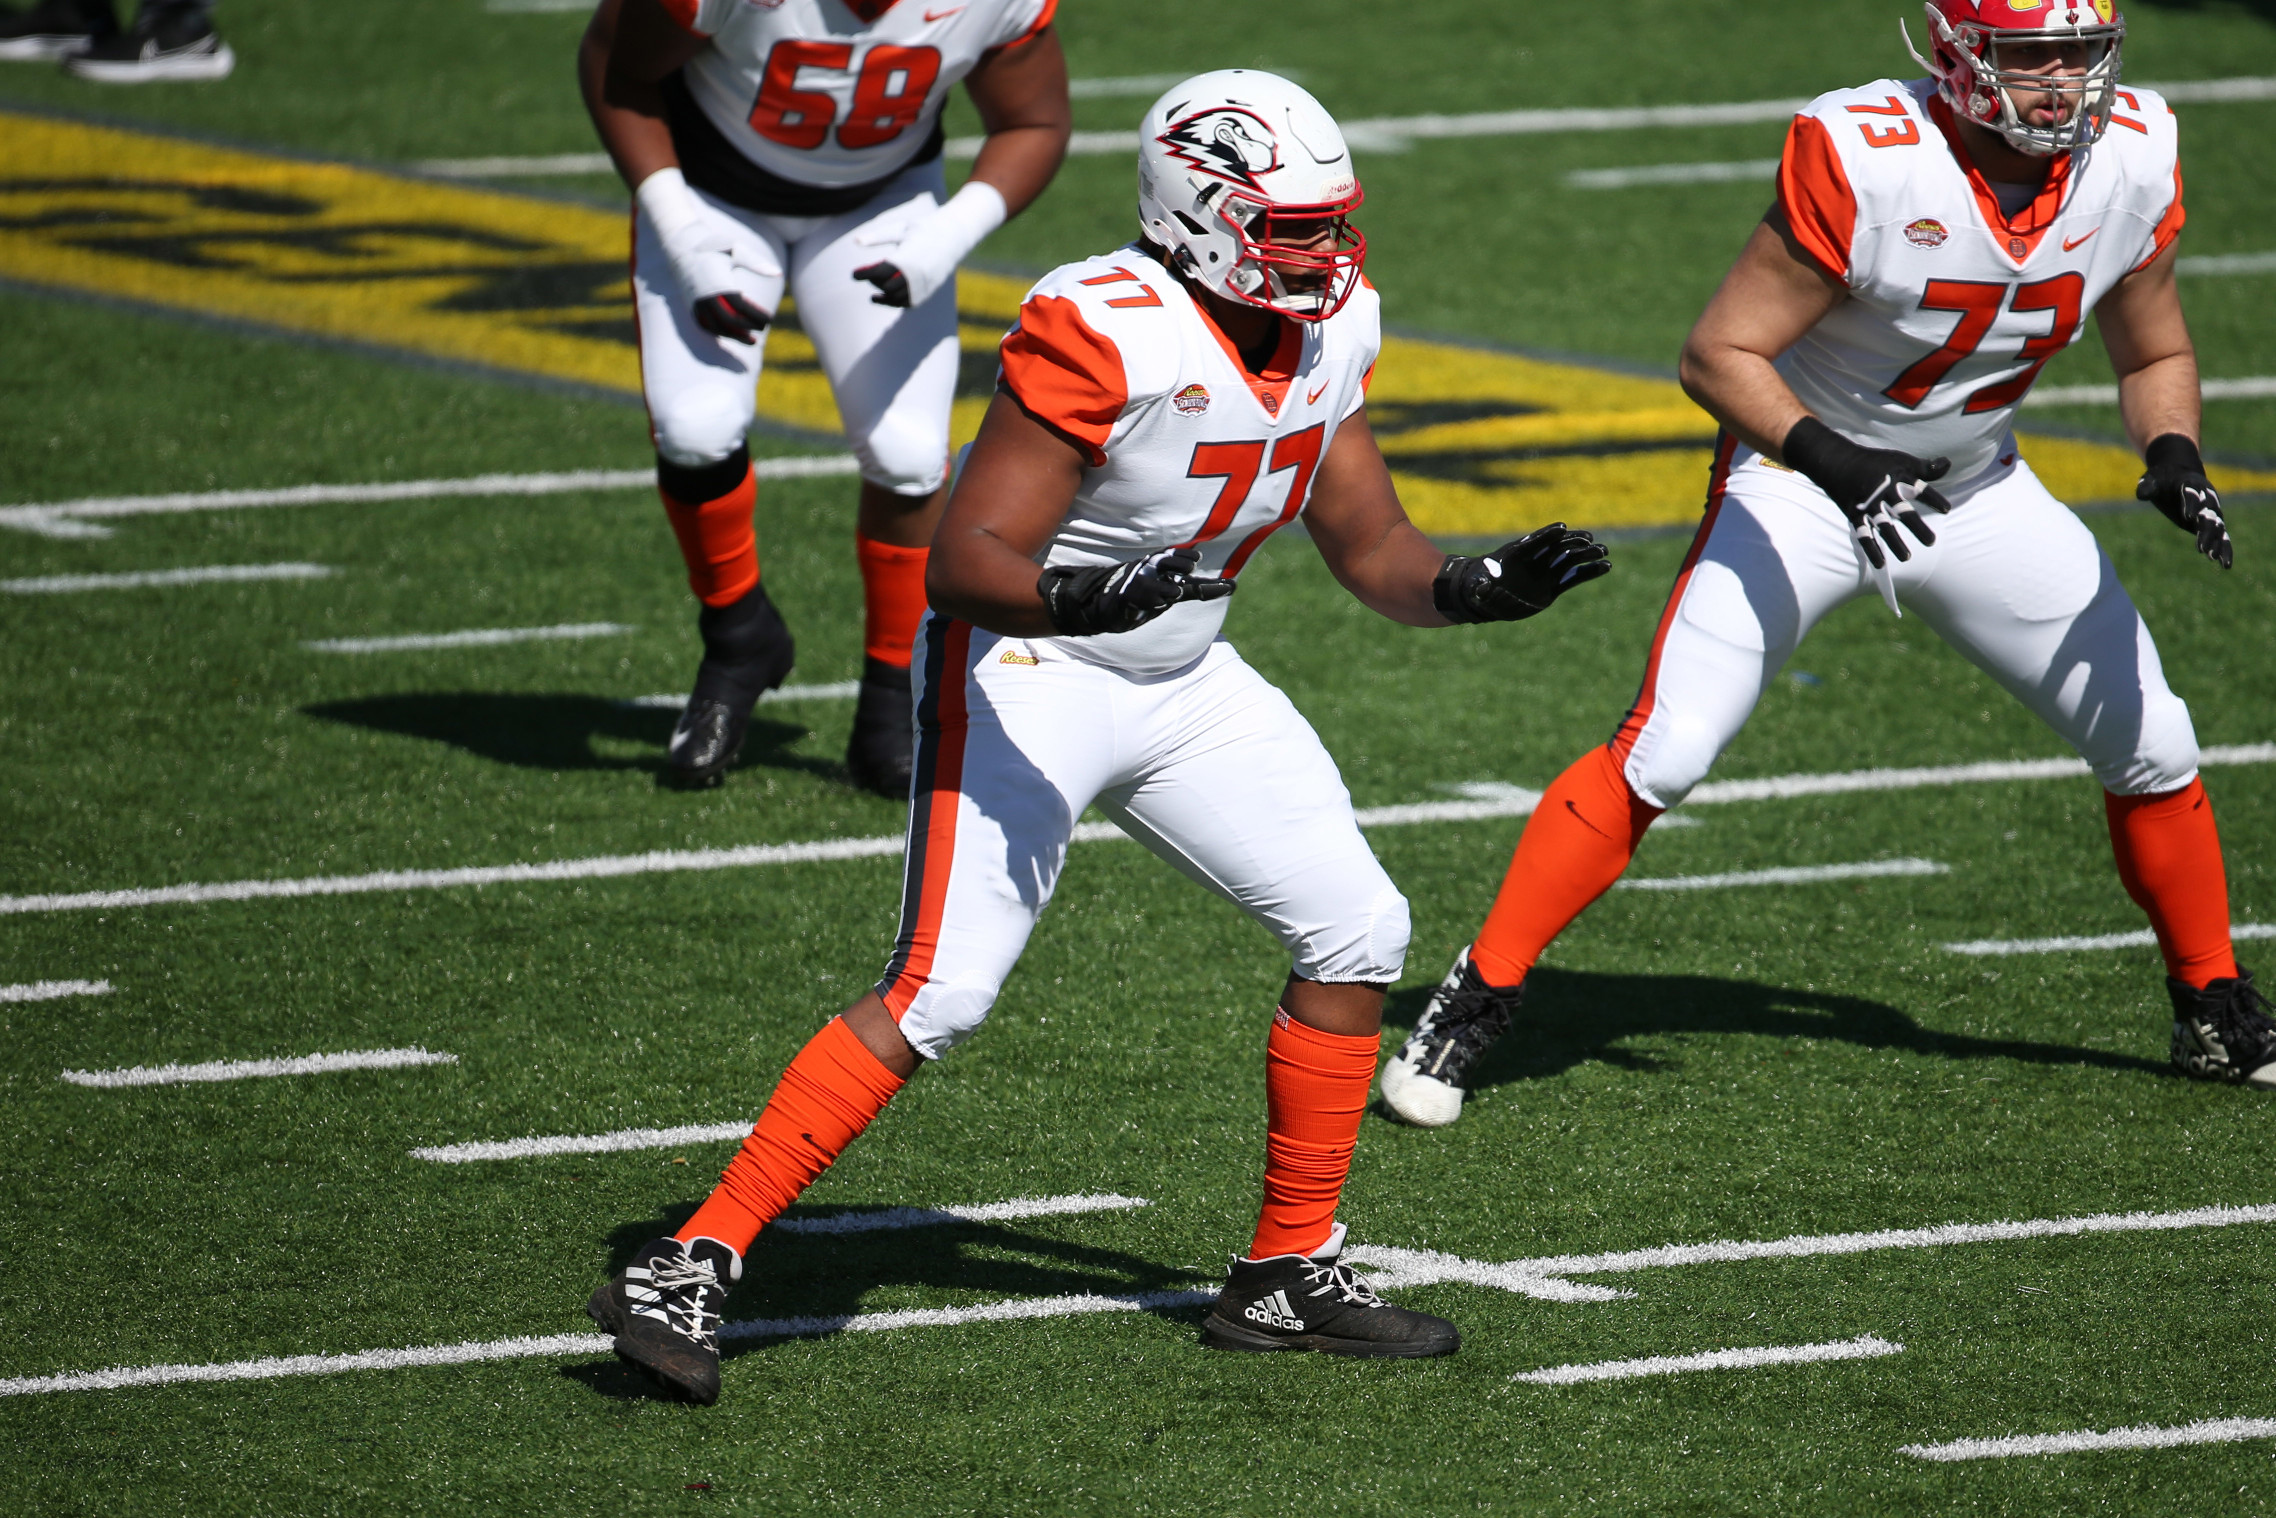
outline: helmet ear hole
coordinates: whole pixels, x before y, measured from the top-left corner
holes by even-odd
[[[1188,232],[1197,237],[1207,237],[1209,233],[1208,229],[1183,211],[1179,210],[1173,212],[1177,220],[1186,228]]]

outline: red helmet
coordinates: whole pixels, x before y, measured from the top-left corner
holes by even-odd
[[[2087,147],[2106,129],[2115,97],[2124,25],[2113,0],[1926,0],[1932,57],[1923,59],[1905,32],[1908,50],[1937,79],[1940,92],[1959,116],[1995,131],[2017,150],[2042,157]],[[2000,48],[2053,42],[2081,44],[2086,64],[2084,74],[2050,74],[2001,67]],[[2045,126],[2026,123],[2016,111],[2009,90],[2055,93],[2059,119]]]

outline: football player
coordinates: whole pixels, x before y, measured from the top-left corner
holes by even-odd
[[[1064,61],[1051,22],[1057,0],[974,0],[947,6],[892,0],[601,0],[581,47],[580,76],[590,114],[636,201],[632,276],[642,369],[661,494],[696,593],[705,654],[669,749],[667,778],[686,787],[717,784],[739,751],[755,701],[790,672],[794,643],[762,585],[753,524],[755,481],[746,449],[766,331],[787,291],[831,385],[861,476],[854,542],[865,595],[864,668],[847,762],[857,784],[897,799],[909,795],[911,641],[923,610],[926,551],[946,496],[949,414],[959,365],[954,269],[987,234],[1042,193],[1062,159],[1070,127]],[[944,193],[942,104],[961,78],[989,133],[968,180],[952,197]]]
[[[1408,1121],[1436,1127],[1457,1119],[1468,1074],[1520,1005],[1526,975],[1553,937],[1622,874],[1648,826],[1704,778],[1804,635],[1837,605],[1871,594],[1912,613],[2035,712],[2084,757],[2101,783],[2120,879],[2152,924],[2168,970],[2174,1066],[2197,1079],[2276,1085],[2276,1025],[2232,951],[2223,859],[2188,708],[2168,687],[2153,640],[2092,534],[2035,476],[2010,430],[2013,413],[2048,360],[2078,338],[2091,311],[2118,376],[2123,420],[2147,462],[2138,489],[2225,570],[2234,550],[2200,456],[2198,371],[2175,284],[2176,239],[2184,220],[2174,114],[2154,92],[2120,85],[2121,22],[2111,0],[1929,0],[1929,78],[1836,91],[1813,101],[1790,125],[1776,200],[1688,338],[1680,368],[1685,389],[1722,423],[1704,520],[1667,601],[1635,704],[1610,739],[1558,777],[1528,821],[1494,906],[1383,1077],[1386,1102]]]
[[[1525,618],[1609,567],[1601,544],[1558,524],[1481,557],[1443,556],[1405,518],[1363,408],[1379,344],[1377,295],[1360,280],[1365,243],[1347,220],[1362,196],[1341,131],[1311,95],[1274,75],[1231,69],[1186,80],[1151,107],[1140,132],[1140,241],[1045,276],[1001,345],[1000,386],[947,509],[927,576],[932,608],[920,637],[920,739],[899,936],[882,979],[797,1054],[719,1186],[674,1236],[649,1242],[589,1304],[624,1359],[679,1395],[717,1397],[719,1310],[754,1238],[822,1172],[910,1077],[978,1029],[1053,891],[1078,819],[1092,803],[1173,867],[1246,909],[1288,950],[1294,964],[1266,1036],[1267,1131],[1261,1221],[1204,1322],[1203,1341],[1221,1349],[1418,1357],[1454,1352],[1453,1325],[1382,1301],[1338,1258],[1345,1234],[1335,1215],[1376,1064],[1383,988],[1401,973],[1409,910],[1360,835],[1335,764],[1288,699],[1249,668],[1220,633],[1240,572],[1269,535],[1301,513],[1330,570],[1362,603],[1415,627]]]

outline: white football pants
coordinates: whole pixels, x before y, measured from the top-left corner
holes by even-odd
[[[1168,675],[1134,676],[930,613],[915,651],[918,742],[899,937],[878,992],[913,1049],[935,1059],[980,1026],[1054,890],[1078,819],[1094,802],[1128,834],[1185,874],[1242,907],[1291,954],[1296,976],[1324,983],[1389,983],[1400,975],[1409,938],[1409,908],[1360,835],[1338,769],[1300,713],[1220,639],[1192,664]]]
[[[1912,559],[1890,563],[1899,604],[2024,703],[2078,751],[2107,790],[2122,795],[2164,793],[2187,785],[2197,772],[2198,748],[2187,706],[2168,688],[2153,639],[2089,529],[2042,486],[2009,440],[1999,465],[1951,497],[1952,513],[1923,513],[1938,542],[1928,547],[1906,538]],[[1706,516],[1662,617],[1641,692],[1611,745],[1635,794],[1657,807],[1675,806],[1701,781],[1808,631],[1836,606],[1880,593],[1841,510],[1811,481],[1724,439]]]
[[[920,306],[905,309],[875,305],[876,286],[852,278],[852,270],[889,258],[905,226],[943,202],[943,165],[937,160],[908,168],[860,209],[832,217],[775,216],[743,210],[697,190],[694,196],[742,246],[760,248],[779,273],[751,277],[739,290],[766,312],[780,311],[786,286],[830,384],[862,478],[906,496],[927,496],[945,481],[950,416],[959,360],[953,281]],[[725,459],[742,443],[753,421],[765,340],[751,346],[715,336],[697,325],[647,218],[636,212],[632,274],[644,389],[655,447],[671,463],[692,467]]]

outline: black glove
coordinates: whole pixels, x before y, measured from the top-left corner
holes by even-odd
[[[853,278],[870,282],[877,286],[879,293],[872,297],[872,304],[902,308],[910,307],[910,290],[906,275],[893,262],[881,261],[856,269],[853,273]]]
[[[1055,630],[1066,637],[1128,632],[1150,621],[1180,601],[1211,601],[1232,595],[1238,585],[1232,580],[1193,578],[1199,557],[1191,548],[1172,548],[1127,563],[1085,567],[1058,566],[1044,569],[1036,585]]]
[[[1611,567],[1607,548],[1588,533],[1556,522],[1481,556],[1448,556],[1432,585],[1433,604],[1453,624],[1520,620],[1544,610],[1564,591],[1608,573]]]
[[[1899,451],[1865,448],[1838,434],[1815,417],[1805,416],[1792,427],[1780,447],[1784,462],[1820,486],[1849,519],[1854,537],[1874,569],[1886,568],[1881,542],[1900,561],[1909,561],[1911,553],[1897,529],[1900,522],[1921,545],[1933,545],[1936,538],[1915,507],[1917,502],[1941,513],[1951,511],[1950,503],[1926,482],[1942,478],[1950,467],[1948,458],[1925,460]]]
[[[727,291],[702,297],[693,303],[693,316],[700,327],[716,336],[748,344],[755,344],[758,335],[770,322],[771,316],[740,293]]]
[[[2145,450],[2146,471],[2137,485],[2136,498],[2153,503],[2178,526],[2195,534],[2197,550],[2225,570],[2233,566],[2233,546],[2221,512],[2218,494],[2207,477],[2197,445],[2181,434],[2165,434],[2152,441]]]

